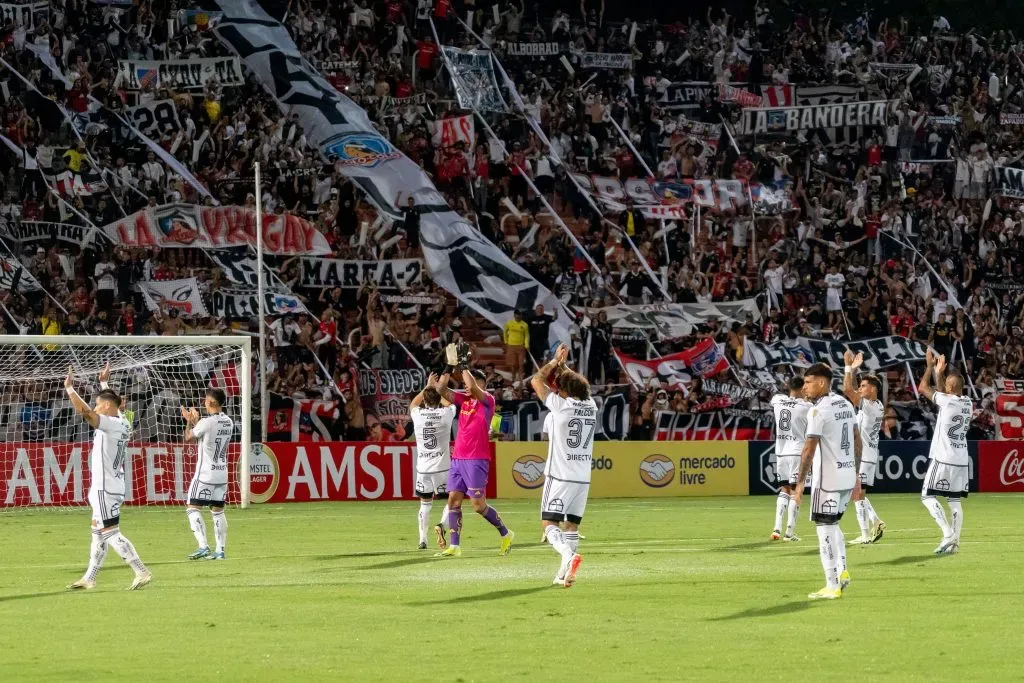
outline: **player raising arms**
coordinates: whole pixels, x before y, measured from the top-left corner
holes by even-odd
[[[495,398],[485,390],[485,375],[479,370],[462,369],[459,376],[467,391],[453,391],[445,387],[438,389],[442,397],[459,408],[457,440],[451,456],[452,460],[447,483],[448,495],[448,517],[450,529],[450,545],[438,555],[445,557],[461,557],[460,539],[463,519],[461,506],[465,496],[469,496],[473,509],[498,530],[501,538],[500,555],[506,555],[510,551],[514,534],[504,524],[495,509],[487,504],[485,493],[489,470],[489,442],[490,422],[495,410]]]
[[[88,497],[92,510],[92,536],[89,565],[83,577],[69,586],[71,590],[91,589],[95,587],[97,577],[110,545],[134,571],[135,577],[128,590],[137,590],[150,583],[153,577],[139,557],[133,545],[119,530],[120,510],[125,496],[124,467],[131,424],[119,413],[121,397],[106,385],[109,374],[109,366],[100,374],[101,390],[97,397],[95,408],[90,408],[73,387],[73,368],[69,367],[65,383],[65,389],[74,408],[95,431],[89,464],[91,482]]]
[[[431,374],[424,389],[410,401],[410,414],[413,424],[417,449],[415,490],[420,499],[418,520],[419,528],[419,549],[426,549],[427,532],[433,500],[443,500],[448,497],[446,485],[451,465],[450,445],[452,423],[456,414],[455,406],[449,403],[443,405],[439,388],[446,388],[449,377],[445,375],[439,379],[436,374]],[[434,530],[440,550],[446,549],[446,527],[449,514],[446,505]]]
[[[877,376],[870,374],[861,377],[859,384],[855,383],[856,370],[863,364],[863,353],[854,354],[848,350],[844,353],[844,394],[858,410],[857,420],[863,446],[863,450],[859,473],[861,490],[853,495],[858,523],[861,533],[851,544],[866,544],[876,542],[882,538],[886,525],[876,514],[866,494],[874,484],[879,466],[879,434],[883,420],[884,406],[879,399],[882,393],[882,384]]]
[[[539,369],[531,380],[531,384],[540,399],[551,412],[552,423],[550,428],[548,456],[545,466],[545,482],[541,506],[541,521],[545,538],[561,557],[561,563],[553,583],[568,588],[574,584],[582,558],[577,552],[579,540],[578,530],[584,514],[592,473],[593,438],[596,429],[597,407],[590,394],[590,385],[584,377],[566,368],[557,376],[558,392],[552,391],[546,382],[556,367],[563,367],[570,351],[564,343],[557,348],[554,359]],[[558,526],[564,522],[564,531]]]
[[[212,560],[222,560],[226,558],[227,519],[224,511],[228,482],[227,450],[234,433],[234,421],[222,411],[227,398],[225,392],[219,389],[208,389],[203,403],[208,416],[201,418],[197,410],[181,408],[182,417],[186,420],[185,441],[198,440],[196,470],[189,487],[186,511],[190,526],[198,544],[198,549],[187,557],[192,560],[206,558]],[[206,527],[202,516],[201,507],[209,505],[214,526],[216,550],[211,553],[207,539]]]
[[[928,349],[926,353],[926,370],[919,384],[919,392],[937,405],[937,417],[929,453],[930,464],[925,477],[922,493],[922,501],[941,529],[943,536],[941,543],[935,550],[935,554],[952,554],[959,551],[963,514],[961,499],[968,497],[969,471],[969,457],[967,443],[967,434],[972,416],[973,406],[971,399],[963,395],[964,379],[955,370],[946,375],[946,359]],[[949,522],[942,506],[935,496],[945,497],[950,510]],[[936,385],[944,388],[944,393],[933,389],[931,382],[934,370]]]
[[[804,379],[800,377],[794,377],[787,383],[788,395],[780,393],[773,396],[770,402],[774,412],[776,428],[776,473],[780,489],[776,504],[776,512],[771,540],[796,541],[800,540],[795,534],[796,519],[799,509],[799,500],[793,497],[794,490],[798,487],[802,489],[804,485],[803,481],[797,481],[801,453],[803,448],[807,424],[807,413],[811,404],[803,398]],[[785,537],[780,534],[783,516],[788,516]]]
[[[819,363],[810,367],[804,374],[804,394],[813,404],[807,414],[807,431],[796,482],[802,482],[813,465],[811,496],[811,520],[817,524],[820,557],[826,579],[826,587],[809,595],[809,599],[836,599],[842,597],[842,591],[851,581],[846,565],[845,540],[839,524],[853,492],[859,489],[858,475],[862,445],[853,407],[847,399],[830,391],[832,372],[829,366]],[[798,501],[802,495],[802,485],[794,491]]]

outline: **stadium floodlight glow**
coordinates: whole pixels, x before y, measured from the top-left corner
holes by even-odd
[[[246,508],[250,501],[250,471],[252,402],[252,339],[247,336],[116,336],[0,335],[0,504],[0,508],[87,505],[91,428],[74,412],[63,386],[70,366],[77,391],[91,406],[99,389],[99,372],[110,363],[109,386],[123,398],[122,410],[133,426],[125,466],[126,504],[184,505],[185,493],[195,465],[195,442],[185,443],[181,406],[201,409],[207,388],[222,388],[228,396],[225,412],[236,422],[235,444],[228,453],[233,472],[229,480],[228,501]]]

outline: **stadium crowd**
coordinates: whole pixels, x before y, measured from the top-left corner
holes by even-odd
[[[305,55],[335,86],[364,107],[383,134],[427,172],[456,209],[566,304],[566,311],[522,311],[504,335],[506,363],[485,368],[506,402],[528,397],[521,377],[550,349],[553,315],[575,315],[572,335],[593,383],[624,386],[612,349],[668,355],[711,335],[741,367],[746,342],[816,337],[840,340],[905,335],[965,361],[979,396],[992,397],[996,377],[1024,378],[1024,287],[1021,283],[1024,209],[993,192],[992,169],[1021,161],[1023,127],[1001,123],[1024,106],[1024,68],[1013,33],[961,33],[941,16],[921,23],[863,15],[840,20],[765,3],[741,18],[716,9],[683,22],[605,21],[603,8],[585,2],[571,11],[504,0],[479,6],[447,0],[329,3],[290,2],[285,23]],[[117,60],[215,57],[229,54],[208,28],[215,15],[171,14],[148,1],[125,7],[68,0],[28,26],[9,20],[3,28],[5,171],[1,177],[9,278],[1,299],[7,333],[178,334],[193,331],[254,331],[257,321],[151,311],[138,283],[196,276],[206,298],[229,284],[216,262],[197,249],[131,249],[104,242],[17,241],[15,225],[33,221],[102,226],[149,205],[209,201],[112,116],[141,103],[172,100],[179,120],[155,140],[223,204],[254,207],[252,164],[262,163],[264,212],[296,214],[316,223],[337,259],[378,261],[419,256],[419,216],[413,208],[389,231],[366,231],[378,218],[356,187],[308,145],[296,119],[280,115],[276,102],[251,79],[234,87],[208,81],[202,91],[130,90]],[[352,399],[359,389],[355,367],[400,368],[436,364],[441,348],[471,327],[478,342],[491,333],[426,277],[402,292],[378,290],[369,282],[350,288],[303,289],[298,258],[269,257],[280,286],[301,296],[308,312],[271,317],[270,389],[282,397]],[[740,107],[720,99],[717,84],[738,86],[755,95],[799,86],[856,85],[868,99],[897,100],[885,126],[842,136],[740,136]],[[501,145],[477,128],[474,142],[441,146],[430,124],[459,110],[429,20],[445,45],[491,46],[552,148],[517,114],[492,118]],[[681,183],[694,178],[743,179],[771,189],[779,199],[768,207],[697,211],[693,205],[667,221],[649,217],[627,200],[620,205],[584,196],[569,173]],[[693,333],[668,339],[616,330],[593,308],[664,301],[678,304],[756,299],[761,319],[694,326]],[[673,394],[653,384],[635,388],[632,407],[642,423],[654,409],[687,412],[708,399],[698,379]],[[570,69],[561,57],[585,52],[630,55],[631,68]],[[899,365],[888,372],[888,396],[895,407],[917,404],[910,369]],[[674,83],[715,83],[683,110],[671,106]],[[579,241],[577,247],[522,178],[525,171]],[[38,297],[20,286],[18,262],[46,294]],[[920,412],[909,409],[896,415],[913,437]],[[567,46],[538,56],[520,48],[523,43]],[[51,180],[65,170],[81,180],[68,189]],[[742,407],[765,407],[764,391]],[[978,429],[990,426],[991,413],[981,414]],[[473,34],[463,21],[471,10]]]

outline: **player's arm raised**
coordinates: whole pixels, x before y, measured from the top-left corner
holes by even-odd
[[[99,421],[99,416],[79,395],[73,386],[73,367],[69,366],[67,375],[65,381],[65,389],[74,408],[85,420],[94,429],[98,427]]]
[[[448,386],[450,379],[450,375],[447,373],[443,373],[435,386],[443,400],[450,404],[455,404],[455,398],[454,393]]]
[[[475,399],[479,401],[484,401],[487,395],[486,391],[478,385],[470,369],[463,369],[461,375],[462,381],[470,395]]]
[[[926,369],[922,376],[918,386],[919,393],[931,401],[935,392],[931,384],[933,369],[935,366],[936,358],[931,348],[926,349]]]
[[[547,383],[549,377],[556,367],[564,363],[568,356],[568,347],[563,343],[558,348],[553,359],[539,369],[539,371],[531,378],[530,382],[540,401],[545,402],[551,391]]]
[[[417,408],[422,404],[424,397],[424,393],[426,389],[436,385],[438,380],[437,375],[433,373],[431,373],[425,386],[412,400],[410,403],[410,411],[415,408]]]
[[[844,370],[843,391],[848,400],[856,407],[859,407],[861,399],[855,384],[855,377],[857,368],[863,363],[863,353],[859,353],[855,356],[849,349],[844,352]]]

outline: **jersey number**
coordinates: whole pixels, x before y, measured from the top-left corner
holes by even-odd
[[[840,447],[844,452],[847,458],[850,456],[851,443],[850,434],[849,423],[844,422],[842,426],[842,430]]]
[[[574,418],[568,422],[569,430],[569,434],[566,445],[570,448],[589,447],[592,441],[596,425],[596,420],[592,419],[583,420],[578,418]]]
[[[782,409],[780,412],[778,424],[778,429],[783,432],[789,432],[791,428],[792,414],[790,410],[786,409]]]
[[[123,440],[119,440],[117,446],[117,452],[113,464],[113,468],[116,478],[123,478],[123,465],[126,459],[127,441]]]
[[[947,431],[947,436],[950,441],[961,441],[966,439],[966,433],[968,424],[963,415],[955,415],[950,418],[950,426]]]
[[[438,443],[437,432],[436,428],[428,427],[423,428],[423,446],[426,451],[433,451],[437,449]]]
[[[213,458],[214,463],[219,461],[226,462],[226,450],[229,439],[219,438],[215,438],[215,450]]]

